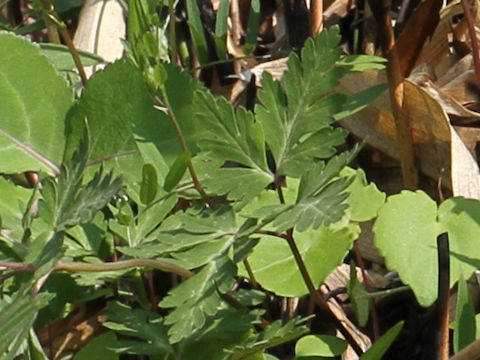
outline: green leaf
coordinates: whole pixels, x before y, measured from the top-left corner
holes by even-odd
[[[47,305],[48,301],[52,299],[52,295],[44,293],[38,295],[34,298],[30,298],[28,291],[24,288],[19,290],[9,301],[3,300],[0,301],[0,354],[2,354],[2,360],[10,360],[14,359],[20,347],[27,338],[31,327],[38,311]]]
[[[157,174],[155,168],[152,164],[143,164],[142,175],[142,181],[140,191],[140,199],[143,204],[147,205],[152,202],[155,198],[158,190],[158,183]]]
[[[438,220],[440,224],[439,234],[445,231],[448,232],[450,247],[450,283],[452,287],[462,276],[467,279],[472,273],[479,268],[480,262],[480,250],[476,238],[480,231],[480,201],[477,200],[454,197],[446,200],[438,207]]]
[[[202,85],[198,80],[191,77],[189,73],[182,71],[179,67],[166,63],[163,65],[168,75],[165,84],[166,94],[174,94],[169,96],[169,103],[185,138],[190,152],[193,156],[198,152],[197,141],[205,130],[202,123],[198,122],[194,115],[196,108],[194,101],[194,93],[200,89],[204,89]],[[154,119],[154,121],[142,126],[134,125],[134,128],[137,139],[143,144],[145,142],[154,142],[168,165],[170,166],[178,156],[184,152],[179,143],[177,134],[175,132],[170,120],[166,114],[158,112],[159,119]]]
[[[328,335],[307,335],[298,340],[295,346],[295,351],[296,357],[319,356],[331,357],[335,356],[340,355],[346,350],[348,344],[345,340],[334,336]]]
[[[8,230],[11,231],[10,236],[13,239],[20,239],[23,233],[22,220],[25,211],[30,198],[32,196],[33,190],[24,188],[16,185],[13,182],[9,181],[3,177],[0,177],[0,192],[2,200],[0,203],[0,214],[1,220],[0,229]]]
[[[191,156],[190,152],[186,152],[180,155],[179,155],[171,167],[165,179],[164,186],[163,186],[165,191],[169,192],[175,188],[180,181],[184,175],[187,168],[190,162]]]
[[[200,12],[198,8],[197,2],[194,0],[186,0],[186,7],[188,18],[188,23],[193,42],[196,49],[200,64],[206,64],[208,60],[208,53],[207,44],[203,29],[202,20],[200,16]]]
[[[98,171],[87,185],[82,185],[83,175],[88,152],[88,137],[86,137],[79,150],[74,156],[70,166],[62,166],[62,172],[56,181],[50,178],[45,179],[41,192],[42,198],[39,203],[39,210],[43,219],[57,231],[63,231],[70,227],[90,222],[98,211],[104,207],[120,189],[121,185],[121,178],[113,179],[112,173],[104,175],[102,170]]]
[[[153,162],[157,167],[157,171],[163,167],[157,165],[158,161],[165,162],[160,154],[159,144],[161,140],[162,126],[171,127],[167,117],[153,107],[153,101],[151,97],[140,72],[131,64],[125,61],[119,61],[108,66],[104,70],[96,72],[87,84],[80,99],[69,114],[67,121],[67,147],[64,159],[69,159],[78,147],[83,135],[85,127],[88,126],[91,137],[90,152],[88,160],[88,165],[103,163],[106,170],[112,169],[116,174],[121,174],[126,184],[141,182],[144,150],[147,147],[149,155],[156,149],[155,158],[149,157],[146,162]]]
[[[353,221],[362,222],[370,220],[376,217],[380,208],[385,202],[386,194],[378,190],[377,186],[373,183],[368,184],[365,173],[362,169],[354,169],[346,167],[341,171],[341,175],[346,176],[354,176],[354,180],[350,186],[345,190],[349,193],[347,201],[349,206],[350,219]]]
[[[170,343],[176,343],[188,337],[196,330],[202,328],[205,324],[207,317],[215,315],[219,311],[219,306],[222,300],[217,292],[224,293],[228,291],[233,283],[236,272],[235,266],[228,257],[224,256],[208,264],[198,273],[193,277],[183,282],[172,290],[169,293],[159,304],[162,308],[175,308],[165,319],[165,324],[171,325],[168,334]]]
[[[50,43],[40,43],[39,45],[42,53],[49,58],[57,70],[62,71],[70,71],[76,68],[72,55],[69,49],[66,45]],[[87,66],[96,65],[103,61],[103,59],[97,55],[85,51],[77,50],[78,52],[83,66]]]
[[[347,286],[347,290],[352,303],[353,308],[355,312],[358,322],[361,327],[365,326],[367,322],[369,317],[371,301],[371,297],[365,289],[364,285],[359,282],[357,278],[357,274],[355,264],[354,262],[351,262],[350,267],[350,279]]]
[[[251,54],[255,48],[257,41],[258,29],[260,22],[260,0],[252,0],[250,6],[250,10],[249,14],[247,27],[246,32],[244,49],[246,54]]]
[[[230,357],[227,351],[233,347],[246,340],[252,338],[253,334],[253,325],[260,320],[258,311],[253,311],[250,313],[229,308],[218,312],[206,325],[203,329],[196,333],[188,339],[182,342],[182,349],[181,353],[178,357],[184,359],[193,359],[228,360]]]
[[[228,27],[228,20],[230,8],[230,4],[229,0],[221,0],[216,14],[215,30],[214,39],[216,47],[216,51],[219,59],[226,59],[228,55],[227,54],[226,46]]]
[[[292,209],[287,210],[281,214],[274,220],[273,224],[278,231],[283,231],[294,227],[298,231],[303,231],[311,227],[315,229],[323,225],[326,226],[340,220],[349,206],[343,202],[349,196],[345,191],[353,179],[351,178],[340,178],[332,181],[356,154],[356,149],[351,152],[345,152],[333,158],[325,165],[322,163],[315,163],[301,178],[296,203]]]
[[[373,229],[375,236],[375,244],[385,258],[388,268],[398,272],[403,282],[411,287],[421,306],[429,306],[434,302],[437,296],[437,277],[438,272],[436,239],[439,234],[447,232],[449,236],[451,258],[450,265],[450,278],[452,286],[460,277],[460,273],[467,277],[480,265],[480,251],[474,239],[480,230],[480,202],[476,200],[459,198],[450,198],[443,202],[438,209],[434,201],[421,191],[413,192],[404,191],[388,198],[386,204],[380,209],[378,217]],[[419,253],[423,257],[421,262],[412,260],[417,258]],[[417,276],[421,272],[423,276]]]
[[[41,53],[40,49],[25,38],[15,36],[11,33],[1,32],[0,37],[0,48],[9,50],[0,53],[0,131],[0,148],[3,160],[0,165],[0,173],[17,173],[27,171],[45,171],[51,174],[58,174],[58,165],[61,161],[65,145],[64,124],[64,118],[73,101],[73,92],[45,56]]]
[[[148,355],[173,354],[173,349],[169,343],[167,338],[166,329],[162,322],[162,318],[153,312],[141,309],[133,309],[127,305],[117,302],[109,302],[107,305],[107,322],[102,325],[120,334],[128,336],[131,340],[118,340],[109,345],[108,347],[119,353],[124,353],[144,355]]]
[[[476,333],[475,310],[474,305],[470,297],[467,283],[463,277],[461,276],[458,283],[458,289],[455,318],[454,327],[454,335],[453,339],[454,353],[458,353],[462,349],[474,341]]]
[[[277,346],[290,341],[294,340],[308,332],[308,328],[302,324],[308,319],[296,317],[283,325],[280,320],[275,321],[267,327],[255,337],[241,345],[237,346],[228,352],[232,354],[229,360],[251,359],[248,357],[259,353],[263,353],[266,349]]]
[[[338,121],[354,114],[362,110],[370,104],[374,100],[379,96],[388,88],[388,84],[379,84],[358,92],[349,96],[343,106],[343,110],[335,114],[334,118]]]
[[[381,337],[373,344],[371,348],[360,357],[360,360],[377,360],[382,359],[382,357],[398,335],[402,329],[404,324],[403,321],[398,323],[391,328]]]
[[[116,337],[114,332],[110,331],[106,333],[99,336],[88,342],[75,356],[72,360],[118,360],[119,358],[118,354],[108,348],[116,341]]]
[[[262,125],[254,120],[253,114],[242,107],[234,110],[231,104],[224,98],[214,98],[210,93],[197,91],[196,98],[197,121],[201,123],[205,129],[198,142],[200,148],[204,151],[208,151],[217,161],[233,162],[243,165],[237,171],[237,175],[243,172],[248,176],[250,181],[258,185],[254,188],[256,192],[252,194],[252,189],[245,183],[234,182],[237,187],[234,199],[240,199],[245,196],[255,196],[273,180],[273,175],[268,167],[266,156],[265,141]],[[231,184],[222,188],[232,188]]]
[[[299,166],[298,161],[292,169],[291,163],[292,151],[306,138],[329,126],[334,120],[334,114],[342,110],[345,97],[338,94],[328,95],[338,84],[341,77],[347,72],[347,68],[335,66],[336,61],[340,60],[341,52],[338,46],[340,39],[338,28],[334,27],[321,33],[314,39],[308,39],[301,53],[302,62],[294,52],[290,56],[288,63],[288,69],[285,74],[282,83],[273,80],[271,75],[264,73],[262,80],[262,89],[257,93],[261,104],[256,106],[257,120],[261,122],[265,130],[265,138],[274,158],[278,174],[296,177],[300,175],[297,170]],[[314,157],[310,156],[303,159],[303,163],[308,170]],[[317,146],[322,147],[321,137],[317,137]]]
[[[398,273],[403,282],[411,287],[422,306],[429,306],[434,302],[437,296],[437,282],[438,272],[436,242],[436,237],[439,233],[436,221],[436,203],[421,191],[413,192],[403,191],[399,194],[388,197],[385,205],[381,208],[373,229],[375,236],[375,244],[385,259],[387,268]],[[421,255],[421,261],[417,260]]]
[[[381,57],[369,55],[350,55],[343,57],[339,62],[338,60],[338,65],[343,65],[351,67],[351,71],[364,71],[370,69],[376,69],[381,70],[385,69],[385,64],[387,61],[387,59]]]
[[[248,258],[256,280],[266,289],[280,296],[301,297],[309,292],[304,282],[293,255],[286,241],[280,238],[263,235],[257,235],[261,240]],[[354,239],[358,236],[360,230],[357,225],[350,225],[349,227],[336,230],[328,227],[320,227],[319,229],[302,232],[294,232],[295,241],[315,286],[319,286],[332,271],[341,263],[353,244]],[[240,275],[248,277],[246,271],[242,270]]]

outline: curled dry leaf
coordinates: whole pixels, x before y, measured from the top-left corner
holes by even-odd
[[[454,129],[450,124],[448,116],[442,105],[423,88],[411,80],[405,80],[405,110],[408,111],[418,165],[421,170],[436,181],[440,180],[442,184],[451,188],[454,195],[480,199],[480,181],[478,165],[472,155]],[[371,145],[392,157],[399,158],[395,140],[396,134],[395,124],[390,109],[388,94],[384,93],[368,107],[362,111],[346,119],[341,121],[342,125],[354,134],[364,139]],[[384,74],[376,71],[369,71],[362,74],[353,74],[344,78],[339,89],[348,94],[354,93],[368,86],[385,82]]]

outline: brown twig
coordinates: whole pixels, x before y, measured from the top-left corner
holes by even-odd
[[[462,8],[463,8],[464,14],[468,27],[469,34],[471,41],[472,53],[475,73],[477,80],[478,85],[480,86],[480,65],[479,48],[477,40],[475,28],[475,24],[471,14],[470,9],[466,1],[467,0],[461,0]]]
[[[323,27],[323,0],[313,0],[311,1],[310,10],[310,34],[313,38],[315,36],[322,31]]]
[[[392,25],[392,21],[388,12],[389,5],[389,1],[384,1],[382,14],[377,13],[377,19],[381,25],[380,28],[384,36],[384,41],[383,46],[388,62],[386,68],[390,92],[390,96],[393,115],[395,120],[397,134],[396,134],[400,157],[401,167],[405,189],[416,190],[418,185],[418,172],[415,163],[415,157],[413,143],[409,121],[408,109],[405,104],[404,85],[404,80],[401,69],[399,55],[395,46],[395,40]]]
[[[436,330],[436,360],[448,360],[449,356],[449,301],[450,295],[449,291],[450,287],[450,273],[449,250],[449,241],[447,233],[442,233],[437,237],[438,259],[438,301],[436,305],[438,319],[438,324]]]

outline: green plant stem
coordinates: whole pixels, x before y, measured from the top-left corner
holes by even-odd
[[[175,131],[181,146],[183,152],[187,152],[190,153],[185,138],[177,120],[176,116],[172,109],[166,89],[163,84],[160,88],[164,103],[163,105],[160,100],[161,99],[155,98],[155,101],[159,106],[164,105],[166,106],[168,112],[169,118]],[[199,193],[205,202],[212,208],[214,207],[213,204],[203,188],[203,187],[199,181],[191,160],[191,158],[188,163],[188,169],[193,182],[195,188]]]
[[[249,262],[247,258],[243,260],[243,265],[244,265],[250,279],[252,287],[256,289],[260,288],[259,287],[254,275],[253,271]]]
[[[374,292],[368,293],[367,294],[368,297],[375,298],[387,296],[398,293],[410,290],[411,289],[407,286],[400,286],[400,287],[392,289],[383,290]]]
[[[149,259],[130,259],[120,261],[104,263],[91,263],[62,261],[58,261],[54,268],[54,271],[85,272],[96,272],[122,270],[138,267],[148,267],[176,274],[186,278],[192,277],[194,273],[186,268],[164,261]],[[37,268],[35,264],[26,264],[18,262],[0,262],[0,270],[13,269],[19,271],[33,271]]]
[[[176,274],[186,278],[192,277],[194,273],[187,269],[177,265],[163,261],[148,259],[130,259],[121,261],[105,263],[87,263],[79,262],[59,261],[55,267],[55,271],[84,272],[94,272],[111,271],[127,269],[138,267],[148,267]]]
[[[50,0],[40,0],[46,12],[46,16],[49,17],[56,23],[58,31],[63,40],[68,47],[80,76],[83,86],[85,86],[87,81],[87,77],[82,63],[79,54],[74,45],[69,33],[68,32],[65,25],[61,20],[57,12],[54,10]]]

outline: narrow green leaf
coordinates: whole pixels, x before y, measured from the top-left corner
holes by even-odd
[[[252,0],[250,4],[250,9],[247,26],[245,40],[244,50],[246,54],[251,54],[254,50],[256,46],[257,41],[258,29],[260,21],[260,0]]]
[[[199,9],[196,0],[187,0],[186,4],[188,19],[188,24],[197,53],[199,60],[202,65],[207,63],[208,59],[208,53],[206,40],[204,35],[202,22]]]
[[[172,165],[165,179],[164,186],[163,186],[165,191],[170,192],[180,181],[184,175],[187,168],[189,164],[191,157],[190,153],[186,152],[177,157],[176,161]]]
[[[216,18],[214,39],[216,47],[217,54],[220,59],[226,59],[228,55],[227,54],[226,44],[228,28],[228,19],[230,7],[230,0],[221,0],[216,14]]]
[[[371,298],[368,293],[365,289],[363,285],[358,281],[356,269],[355,262],[351,262],[350,267],[350,279],[347,286],[347,290],[351,300],[358,322],[361,327],[365,326],[368,320],[370,311]]]
[[[455,320],[454,325],[454,335],[453,340],[454,352],[457,353],[476,339],[475,335],[476,333],[475,311],[474,306],[469,294],[469,291],[466,280],[461,276],[458,282],[458,289]]]
[[[3,161],[0,162],[0,173],[16,173],[28,171],[45,171],[51,174],[58,174],[58,165],[61,161],[65,144],[65,127],[64,122],[65,116],[73,101],[73,93],[64,80],[56,71],[53,66],[42,53],[40,49],[25,38],[16,36],[12,33],[0,32],[0,48],[9,50],[0,52],[0,120],[0,149]]]
[[[229,0],[220,0],[220,3],[216,14],[215,35],[220,38],[224,39],[226,37],[228,29],[228,18],[230,6],[230,4]]]
[[[296,357],[319,356],[331,357],[340,355],[346,350],[348,343],[343,339],[334,336],[328,335],[307,335],[298,340],[295,346],[295,353]]]
[[[398,335],[402,329],[404,324],[403,321],[398,323],[391,328],[381,337],[373,344],[371,348],[360,357],[360,360],[380,360]]]
[[[157,174],[155,168],[152,164],[144,164],[142,171],[142,181],[140,191],[140,198],[143,204],[147,205],[154,200],[158,190],[158,183]]]
[[[379,96],[388,88],[388,84],[379,84],[358,92],[349,96],[343,106],[343,110],[339,112],[334,115],[335,120],[340,120],[352,115],[362,110],[366,107]]]
[[[338,65],[342,66],[343,65],[350,67],[352,71],[364,71],[370,69],[374,69],[383,70],[387,61],[385,58],[376,56],[368,55],[350,55],[344,57],[338,61]]]
[[[40,47],[43,54],[48,57],[58,71],[70,71],[76,68],[72,55],[69,49],[66,45],[61,44],[47,43],[39,43]],[[87,66],[96,65],[102,62],[104,60],[102,58],[95,54],[79,50],[78,52],[83,66]]]

